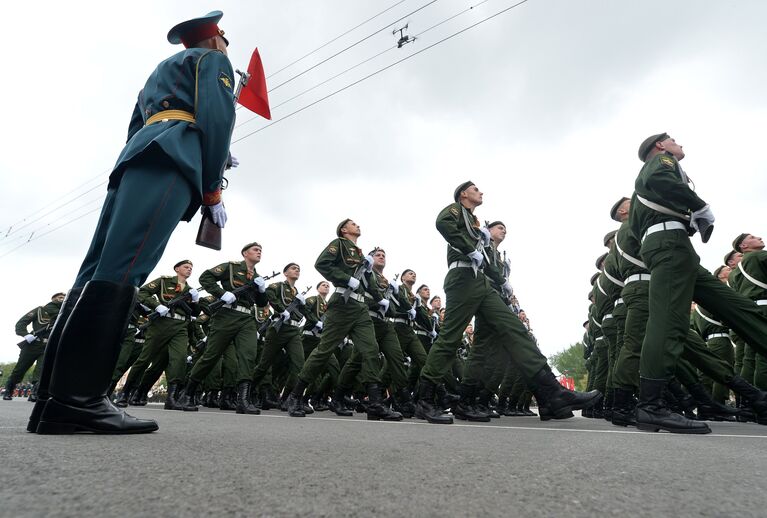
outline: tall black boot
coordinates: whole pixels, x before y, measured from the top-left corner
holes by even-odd
[[[41,415],[46,403],[50,396],[49,387],[61,335],[66,323],[82,293],[83,288],[73,288],[68,293],[60,309],[48,339],[44,353],[40,379],[38,383],[38,399],[35,403],[27,427],[27,432],[35,433],[37,429]]]
[[[400,421],[403,420],[403,416],[398,412],[392,410],[385,405],[383,400],[381,387],[376,383],[367,383],[366,388],[368,394],[369,402],[366,411],[368,420]]]
[[[640,389],[639,400],[636,410],[636,425],[639,430],[655,432],[665,430],[672,433],[695,434],[706,434],[712,432],[707,424],[687,418],[670,410],[663,398],[668,381],[643,378],[640,378]]]
[[[612,422],[613,403],[614,393],[614,389],[607,388],[603,403],[603,418],[607,421]]]
[[[185,387],[181,392],[176,403],[179,408],[184,411],[198,411],[199,409],[194,400],[194,395],[199,384],[190,378]]]
[[[262,385],[261,388],[262,410],[268,410],[274,408],[278,408],[280,403],[271,386],[272,385]]]
[[[406,388],[401,388],[394,396],[394,404],[393,409],[402,414],[403,418],[410,418],[414,417],[415,411],[415,406],[412,400],[410,393]]]
[[[168,388],[165,402],[164,407],[165,410],[183,410],[182,406],[179,405],[178,399],[180,396],[180,392],[181,388],[179,382],[168,383]]]
[[[13,393],[15,389],[15,383],[12,383],[10,380],[6,383],[5,390],[3,397],[3,400],[10,401],[13,399]]]
[[[548,368],[544,367],[531,380],[535,388],[533,392],[538,403],[540,420],[544,421],[552,419],[564,419],[573,417],[572,410],[589,409],[601,401],[603,395],[598,391],[583,392],[571,391],[564,388]]]
[[[617,388],[613,391],[612,424],[625,427],[630,426],[636,426],[636,421],[635,415],[636,409],[636,401],[633,396],[633,391],[619,388]]]
[[[460,400],[454,405],[452,411],[454,416],[459,419],[475,422],[490,422],[490,416],[480,412],[474,407],[474,403],[476,396],[476,386],[468,385],[462,383],[459,388],[461,393]]]
[[[441,383],[436,385],[434,390],[436,402],[443,410],[448,410],[452,408],[461,398],[461,396],[456,394],[450,393],[444,383]]]
[[[714,401],[709,393],[700,382],[686,387],[697,405],[698,410],[697,415],[699,420],[722,421],[734,422],[740,413],[738,409]]]
[[[354,415],[353,411],[347,407],[345,399],[345,391],[342,387],[337,387],[334,392],[330,406],[331,410],[337,414],[335,415],[341,416],[350,417]]]
[[[231,387],[224,387],[221,392],[221,396],[219,402],[219,410],[232,411],[236,410],[236,407],[234,399],[234,389]]]
[[[442,414],[442,409],[434,403],[436,385],[430,381],[421,378],[419,384],[418,400],[416,406],[415,416],[421,419],[426,419],[429,423],[438,424],[453,424],[453,418]]]
[[[739,396],[744,407],[750,407],[753,412],[757,423],[763,425],[767,425],[767,392],[761,390],[750,384],[743,378],[739,376],[734,376],[727,386]]]
[[[251,384],[249,381],[241,381],[238,385],[237,390],[236,413],[241,414],[245,414],[256,415],[260,414],[260,410],[254,406],[250,398]]]
[[[146,406],[148,397],[148,392],[152,389],[151,385],[145,385],[140,384],[135,390],[130,393],[129,398],[129,405],[134,406]]]
[[[500,418],[500,413],[494,409],[490,407],[490,402],[492,397],[492,393],[485,388],[481,388],[477,393],[477,400],[474,406],[478,413],[486,415],[490,418]]]
[[[689,419],[698,419],[694,411],[696,405],[691,395],[685,390],[677,379],[672,379],[668,381],[664,395],[669,398],[667,402],[669,410],[680,414]]]
[[[299,379],[292,391],[290,392],[286,401],[287,403],[287,412],[292,417],[305,417],[306,414],[303,408],[303,394],[307,387],[306,383]]]
[[[61,335],[49,387],[50,397],[40,417],[37,434],[69,434],[79,431],[115,434],[154,432],[159,427],[155,421],[134,418],[112,404],[106,395],[121,348],[121,343],[135,302],[137,289],[133,286],[104,281],[91,281],[86,285],[76,306],[72,312]]]

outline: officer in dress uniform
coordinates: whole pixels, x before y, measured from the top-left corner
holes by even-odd
[[[89,431],[99,433],[139,433],[158,430],[155,421],[135,419],[111,404],[106,396],[120,349],[121,341],[135,303],[137,290],[158,262],[173,231],[179,222],[190,220],[201,204],[209,206],[214,223],[223,228],[226,216],[221,199],[221,185],[228,156],[234,120],[233,71],[227,55],[227,42],[217,24],[224,13],[214,11],[205,16],[181,23],[170,30],[167,38],[172,44],[181,43],[187,48],[159,64],[140,92],[129,126],[127,142],[111,173],[107,194],[92,242],[51,335],[40,382],[40,397],[28,424],[28,431],[49,434]]]

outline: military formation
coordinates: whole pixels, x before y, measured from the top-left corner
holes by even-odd
[[[583,341],[588,371],[588,386],[605,394],[604,400],[582,414],[587,417],[603,418],[618,426],[636,426],[642,430],[700,434],[711,432],[705,420],[767,423],[767,379],[764,367],[767,338],[767,256],[762,239],[749,233],[739,234],[713,274],[701,266],[689,238],[698,232],[705,244],[713,230],[714,218],[710,207],[696,194],[679,162],[685,157],[682,147],[666,133],[651,136],[640,145],[639,156],[643,163],[632,198],[622,197],[610,208],[609,216],[621,226],[603,236],[603,245],[609,250],[596,260],[597,272],[591,278],[590,303]],[[729,404],[732,393],[734,405]]]
[[[159,64],[141,89],[128,128],[127,141],[110,175],[107,195],[89,248],[67,297],[55,293],[52,302],[27,314],[16,329],[23,338],[20,361],[9,382],[18,383],[26,369],[42,356],[27,431],[43,435],[88,432],[108,434],[149,433],[160,428],[155,420],[134,418],[124,408],[143,404],[163,372],[167,383],[165,409],[193,413],[202,405],[254,416],[268,408],[280,408],[296,419],[324,409],[346,417],[362,411],[370,420],[399,421],[412,417],[447,426],[455,419],[482,423],[504,416],[534,416],[529,404],[534,396],[540,420],[568,419],[575,410],[646,430],[697,433],[710,432],[705,423],[675,412],[669,393],[688,411],[690,404],[677,379],[698,403],[699,416],[733,416],[767,422],[767,395],[749,382],[766,376],[767,319],[763,252],[751,251],[759,240],[747,234],[735,241],[735,254],[728,255],[731,288],[702,268],[688,238],[697,230],[707,242],[715,222],[709,206],[688,186],[688,177],[678,164],[685,154],[669,135],[655,135],[641,144],[640,157],[644,163],[631,199],[622,199],[610,213],[622,227],[603,241],[611,252],[598,260],[586,337],[591,353],[588,392],[579,392],[562,387],[540,350],[509,282],[509,265],[500,249],[508,231],[501,220],[481,222],[475,213],[485,196],[470,180],[455,187],[453,200],[437,213],[436,229],[446,242],[445,300],[433,297],[411,268],[394,275],[386,272],[387,254],[382,247],[363,252],[360,226],[348,217],[335,226],[335,235],[319,253],[313,267],[324,278],[312,296],[301,284],[301,265],[292,262],[268,276],[257,272],[263,250],[259,242],[246,243],[237,259],[210,267],[199,276],[200,287],[189,286],[192,260],[177,261],[174,274],[145,282],[160,260],[174,228],[200,210],[204,217],[197,243],[216,248],[227,217],[222,198],[225,171],[239,163],[229,152],[238,96],[248,76],[236,84],[218,11],[173,26],[166,39],[185,48]],[[730,363],[724,329],[733,331],[744,345],[741,377]],[[706,341],[689,329],[692,299],[699,304]],[[738,395],[740,408],[733,411],[721,403],[730,389]]]

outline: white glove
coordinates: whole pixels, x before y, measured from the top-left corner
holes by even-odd
[[[227,291],[220,297],[220,301],[221,300],[227,304],[231,304],[235,302],[236,300],[236,296],[232,293],[228,291]]]
[[[407,312],[409,320],[415,320],[416,316],[416,311],[414,308],[410,308]]]
[[[471,260],[471,261],[478,269],[483,264],[484,258],[483,254],[479,251],[475,250],[468,254],[468,256]]]
[[[366,271],[370,272],[372,269],[374,259],[372,255],[367,255],[364,259],[364,264]]]
[[[193,358],[190,354],[186,359],[186,363],[191,364],[193,359]]]
[[[226,212],[222,201],[214,205],[204,206],[201,209],[202,212],[206,208],[210,209],[212,221],[220,228],[224,228],[227,218]]]
[[[315,324],[314,329],[316,329],[318,331],[322,331],[324,325],[322,321],[319,321]]]
[[[353,277],[351,277],[346,285],[353,290],[355,290],[359,287],[360,283],[361,282],[357,279]]]
[[[715,222],[715,218],[710,208],[710,205],[707,204],[701,209],[692,213],[691,217],[690,226],[696,230],[696,231],[700,231],[699,224],[700,221],[704,221],[711,225]]]
[[[265,293],[266,289],[266,282],[263,278],[263,277],[260,276],[253,279],[253,283],[257,288],[260,294],[261,293]]]
[[[385,299],[383,299],[378,302],[378,303],[382,308],[385,314],[388,309],[390,304],[389,300]]]
[[[240,165],[239,161],[234,155],[230,155],[231,161],[230,159],[231,166],[230,164],[230,168],[235,168],[239,166]]]
[[[395,281],[389,282],[392,289],[392,293],[393,293],[396,295],[398,295],[399,291],[399,284]]]
[[[513,289],[509,281],[508,280],[503,284],[503,288],[508,296],[511,297],[513,294]]]
[[[200,296],[198,290],[197,290],[193,288],[188,292],[191,297],[191,299],[193,303],[197,303],[199,300]]]
[[[291,319],[291,313],[286,310],[280,314],[283,321],[287,322],[288,321]]]
[[[295,297],[301,304],[301,305],[305,305],[306,301],[305,300],[305,296],[301,293],[297,293]]]
[[[160,304],[155,308],[155,312],[164,317],[169,312],[169,308],[164,305]]]
[[[437,336],[437,332],[433,330],[429,332],[430,337],[433,339],[435,339]]]
[[[432,321],[433,319],[435,323],[438,323],[440,318],[439,314],[435,312],[432,316]]]
[[[37,338],[35,335],[31,334],[28,334],[24,336],[24,340],[28,343],[30,343],[34,342]]]
[[[484,226],[479,229],[482,235],[482,239],[484,247],[485,246],[489,246],[489,245],[491,241],[491,236],[490,231]]]
[[[206,343],[208,338],[208,336],[205,336],[201,341]]]

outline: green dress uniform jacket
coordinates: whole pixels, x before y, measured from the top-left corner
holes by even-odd
[[[7,384],[12,385],[18,384],[32,365],[37,363],[32,375],[32,382],[35,383],[39,380],[43,354],[47,343],[47,338],[38,338],[32,342],[23,344],[17,362],[8,379]],[[25,336],[28,332],[29,327],[31,324],[33,335],[42,331],[54,323],[61,307],[61,303],[52,301],[42,306],[38,307],[28,312],[17,321],[14,332],[19,336]]]

